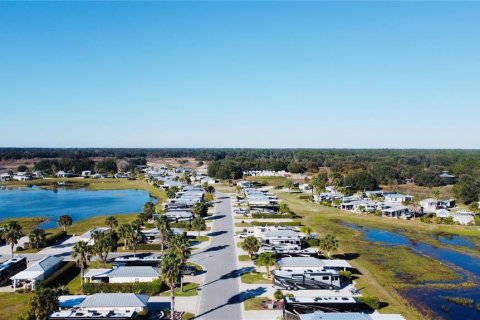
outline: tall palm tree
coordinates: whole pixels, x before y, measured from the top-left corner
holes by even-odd
[[[183,234],[175,234],[170,238],[169,245],[169,251],[173,251],[174,252],[180,257],[182,264],[182,268],[185,266],[187,261],[191,254],[190,242],[189,241]],[[181,281],[181,288],[183,292],[183,274],[180,275]]]
[[[74,244],[72,251],[72,257],[77,260],[77,265],[80,267],[81,271],[81,284],[83,288],[84,280],[84,270],[89,260],[90,260],[92,251],[90,246],[85,242],[84,241],[80,241]]]
[[[182,263],[181,257],[175,252],[169,249],[162,257],[160,266],[161,268],[161,272],[165,282],[170,288],[171,308],[171,314],[170,318],[175,320],[175,290],[178,279],[181,273]]]
[[[274,266],[275,264],[275,259],[272,253],[270,252],[264,252],[259,255],[257,260],[257,264],[259,267],[264,266],[265,266],[267,272],[267,276],[270,277],[270,267]]]
[[[118,226],[118,219],[114,216],[110,216],[106,218],[105,223],[107,226],[113,230],[114,227]]]
[[[129,231],[126,238],[127,240],[128,246],[132,248],[134,252],[134,258],[136,255],[136,250],[139,242],[140,243],[142,241],[143,237],[140,231],[140,229],[132,225],[132,227]]]
[[[206,224],[205,220],[201,217],[198,216],[194,218],[191,225],[192,226],[192,230],[196,230],[198,232],[198,236],[200,236],[200,232],[206,230]]]
[[[337,250],[339,246],[339,244],[338,240],[335,236],[331,234],[327,234],[324,238],[320,239],[319,245],[319,249],[327,253],[327,257],[331,260],[331,252]]]
[[[63,227],[63,230],[66,231],[66,227],[72,225],[73,220],[72,219],[69,215],[63,215],[58,218],[57,222],[59,226]]]
[[[10,245],[11,249],[11,256],[13,259],[14,246],[19,243],[18,242],[23,235],[22,230],[21,232],[22,227],[15,221],[10,221],[4,226],[4,230],[3,231],[2,236],[6,243]]]
[[[46,235],[44,230],[36,228],[37,229],[33,229],[29,235],[29,239],[30,245],[38,250],[46,244]]]
[[[123,238],[124,242],[124,248],[126,251],[127,247],[128,235],[132,232],[131,229],[133,229],[131,225],[129,224],[122,224],[119,229],[118,232],[121,238]]]
[[[163,215],[158,215],[160,216],[155,217],[155,224],[159,232],[161,248],[161,251],[163,254],[164,250],[164,245],[168,240],[169,234],[170,236],[171,231],[167,216]]]

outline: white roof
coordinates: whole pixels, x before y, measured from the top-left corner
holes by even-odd
[[[303,314],[298,315],[299,320],[405,320],[405,318],[398,314],[374,314],[352,313],[333,313],[313,312],[315,313]]]
[[[64,259],[54,256],[49,256],[40,260],[30,267],[23,271],[22,271],[9,279],[16,280],[37,280],[41,276],[47,271],[57,266]]]
[[[160,276],[159,272],[154,268],[150,266],[121,266],[112,270],[108,275],[109,278],[138,278],[147,277],[152,278]]]
[[[281,267],[318,267],[322,268],[324,265],[323,261],[320,259],[312,257],[287,257],[280,259],[277,264]]]
[[[85,272],[84,277],[84,278],[97,277],[101,275],[103,275],[108,273],[113,270],[111,269],[89,269]]]
[[[58,300],[59,302],[59,307],[62,308],[71,308],[76,306],[80,304],[87,296],[88,295],[66,295],[64,296],[59,296]]]
[[[352,268],[348,261],[339,259],[325,259],[321,261],[323,263],[325,267],[338,268]]]
[[[107,308],[140,307],[146,307],[149,297],[145,295],[130,293],[98,293],[87,297],[79,306],[81,308]]]

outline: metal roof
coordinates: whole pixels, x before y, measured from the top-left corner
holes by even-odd
[[[396,314],[374,314],[352,313],[331,313],[316,312],[308,314],[299,314],[299,320],[405,320],[403,316]]]
[[[98,293],[87,297],[79,306],[81,308],[89,308],[128,307],[146,307],[149,297],[150,296],[145,295],[130,293]]]
[[[324,266],[324,262],[320,259],[312,257],[287,257],[280,259],[277,264],[281,267],[318,267],[322,268]]]
[[[109,278],[117,278],[121,277],[126,278],[133,278],[150,277],[154,278],[160,276],[159,272],[154,268],[150,266],[121,266],[112,270],[108,275]]]

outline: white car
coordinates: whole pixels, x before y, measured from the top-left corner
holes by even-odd
[[[248,232],[243,232],[239,234],[239,238],[245,238],[249,236],[253,236],[254,232],[253,234],[253,231],[246,231]]]

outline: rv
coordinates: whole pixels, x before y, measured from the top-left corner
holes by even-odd
[[[1,286],[7,283],[12,276],[26,269],[27,267],[27,261],[26,257],[15,257],[2,263],[0,263],[0,286]]]
[[[290,270],[277,270],[273,271],[274,284],[276,288],[290,290],[302,290],[327,289],[332,290],[341,288],[340,277],[337,271],[333,270],[324,270],[320,269],[316,270],[312,269],[308,269],[302,271],[298,270],[294,271]]]

